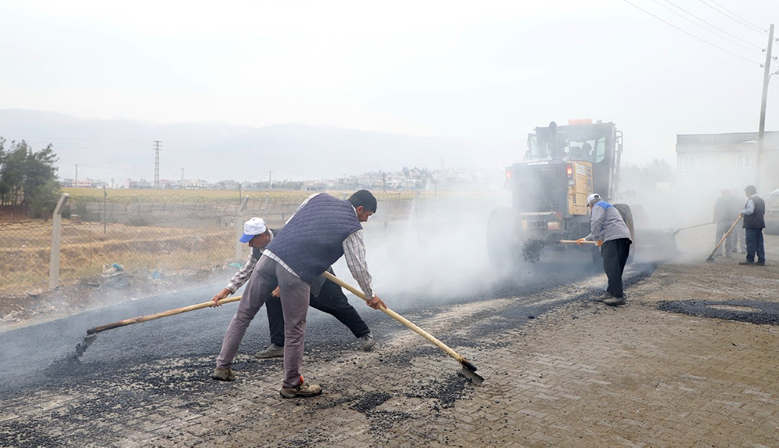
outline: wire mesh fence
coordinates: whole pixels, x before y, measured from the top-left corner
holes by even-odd
[[[248,246],[236,242],[245,221],[254,215],[264,218],[270,228],[281,228],[310,192],[274,192],[229,199],[172,195],[168,196],[92,197],[73,197],[62,212],[61,241],[59,256],[59,284],[67,285],[97,276],[110,276],[122,272],[154,276],[220,267],[243,262],[248,254]],[[0,224],[0,295],[15,294],[48,287],[52,241],[52,221],[20,220]],[[397,222],[407,221],[412,214],[433,211],[429,205],[432,195],[411,191],[376,193],[380,211],[374,219],[385,232]],[[349,193],[332,193],[345,199]]]

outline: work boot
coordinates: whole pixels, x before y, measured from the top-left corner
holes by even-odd
[[[231,369],[219,368],[215,368],[214,372],[211,374],[211,378],[216,380],[225,381],[234,381],[235,377],[234,373]]]
[[[756,263],[747,261],[743,261],[738,263],[740,265],[753,265]]]
[[[757,262],[753,265],[758,266],[766,267],[765,262]]]
[[[303,376],[301,374],[301,382],[298,386],[289,388],[283,386],[280,390],[280,395],[284,398],[304,398],[316,396],[322,394],[322,388],[318,385],[313,384],[309,384],[303,380]]]
[[[612,306],[618,306],[626,304],[625,298],[623,297],[613,297],[606,299],[603,301],[605,305]]]
[[[368,333],[368,334],[359,338],[358,338],[361,342],[362,348],[365,352],[371,349],[375,344],[375,340],[371,333]]]
[[[610,293],[606,292],[603,293],[603,294],[595,298],[595,300],[599,302],[603,302],[607,299],[613,298],[613,297]]]
[[[260,359],[279,358],[283,358],[284,352],[284,346],[280,347],[272,343],[264,349],[256,353],[253,357]]]

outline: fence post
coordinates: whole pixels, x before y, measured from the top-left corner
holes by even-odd
[[[53,213],[52,226],[51,249],[50,261],[49,284],[49,289],[56,289],[59,285],[60,256],[61,236],[61,219],[62,209],[68,201],[70,196],[66,193],[63,193],[59,200],[57,205]]]
[[[236,224],[236,235],[235,258],[237,260],[241,260],[243,253],[243,244],[239,241],[243,233],[243,223],[241,218],[242,214],[245,210],[248,201],[250,198],[247,194],[243,199],[237,211],[235,220]]]

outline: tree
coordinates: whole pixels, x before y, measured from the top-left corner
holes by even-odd
[[[658,183],[673,183],[675,179],[675,170],[669,163],[661,159],[654,159],[652,162],[638,165],[626,162],[620,170],[620,178],[624,181],[623,187],[629,189],[646,189],[655,190]]]
[[[0,137],[0,204],[16,206],[29,207],[34,217],[48,217],[55,207],[60,193],[59,186],[56,176],[57,169],[54,165],[58,159],[50,143],[45,149],[36,152],[23,140],[18,143],[12,141],[10,147],[6,150],[6,140]]]

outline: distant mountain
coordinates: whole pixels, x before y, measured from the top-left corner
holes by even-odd
[[[475,155],[473,149],[461,143],[439,139],[300,124],[276,125],[258,128],[220,123],[188,123],[160,124],[129,120],[87,120],[59,113],[12,109],[0,111],[0,136],[9,141],[25,139],[36,151],[50,143],[59,157],[60,178],[74,178],[78,163],[78,179],[96,179],[122,181],[127,178],[152,180],[154,176],[154,141],[160,141],[160,178],[178,180],[183,174],[186,179],[199,178],[211,181],[226,179],[257,181],[268,179],[271,171],[273,180],[292,179],[296,180],[332,178],[372,171],[399,171],[403,166],[436,169],[445,163],[446,167],[473,167]]]

